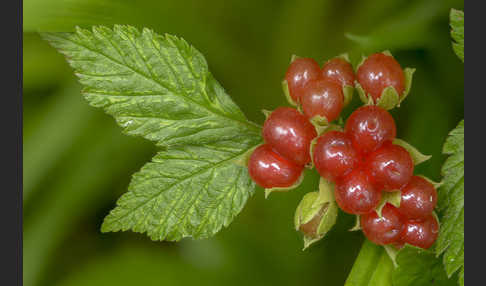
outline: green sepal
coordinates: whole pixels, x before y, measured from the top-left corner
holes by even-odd
[[[268,117],[272,114],[271,113],[274,111],[263,109],[261,111],[264,115],[265,116],[265,120],[269,118]]]
[[[291,186],[290,187],[286,187],[280,188],[282,187],[270,188],[265,188],[265,193],[264,191],[265,197],[266,200],[272,192],[286,192],[296,188],[301,184],[304,178],[304,172],[303,170],[300,176],[296,182]]]
[[[366,94],[364,90],[357,80],[355,80],[355,89],[357,90],[360,100],[366,105],[374,105],[374,102],[372,97]]]
[[[398,208],[400,206],[401,198],[401,194],[400,190],[395,190],[390,192],[386,191],[382,191],[382,197],[379,204],[378,205],[375,209],[375,210],[380,218],[382,215],[382,210],[386,203],[389,203]]]
[[[436,182],[430,179],[425,176],[421,175],[416,175],[420,177],[421,177],[433,185],[436,190],[441,186],[442,186],[443,182],[442,181],[440,182]]]
[[[314,149],[316,144],[319,137],[319,132],[317,136],[312,140],[311,141],[309,150],[310,154],[311,162],[305,167],[309,167],[307,168],[312,169],[315,165],[313,161],[314,159],[313,160]]]
[[[347,231],[356,231],[361,230],[360,221],[360,215],[355,215],[356,220],[355,221],[355,225],[351,228]]]
[[[350,85],[344,85],[342,89],[344,98],[343,105],[343,107],[345,107],[351,102],[353,95],[354,91],[354,87]]]
[[[416,70],[415,68],[408,68],[408,67],[403,70],[405,78],[405,87],[404,91],[399,100],[399,102],[397,106],[400,107],[401,102],[403,102],[408,95],[411,89],[413,79],[413,75]]]
[[[353,92],[354,90],[354,86],[350,85],[345,85],[342,87],[343,97],[344,95],[343,107],[347,106],[352,99]],[[346,52],[328,60],[324,63],[324,65],[330,61],[330,60],[338,58],[343,60],[349,63],[351,63],[349,56]],[[353,67],[353,71],[354,73],[354,69]]]
[[[257,145],[250,149],[246,152],[237,158],[234,162],[235,164],[241,166],[246,167],[248,166],[248,162],[250,157],[255,149],[262,145]]]
[[[395,269],[396,267],[397,269],[398,265],[396,261],[396,258],[399,250],[392,245],[385,245],[383,246],[386,252],[392,261]]]
[[[309,236],[309,235],[304,234],[304,250],[314,243],[323,238],[326,234],[334,225],[336,223],[338,208],[334,198],[334,184],[322,178],[319,184],[319,192],[310,192],[305,195],[297,208],[294,218],[295,230],[300,231],[301,227],[309,223],[313,223],[313,220],[318,219],[319,223],[315,234]]]
[[[294,216],[294,221],[295,231],[299,231],[300,226],[309,222],[318,214],[321,208],[322,203],[318,201],[319,197],[319,191],[315,191],[313,192],[309,192],[305,194],[298,206],[296,212]]]
[[[361,58],[357,65],[355,70],[356,70],[357,72],[360,67],[364,62],[364,61],[368,58],[362,54],[361,57]]]
[[[311,124],[313,125],[316,130],[318,134],[321,134],[327,130],[330,124],[329,123],[329,122],[325,116],[315,115],[310,120]]]
[[[292,106],[298,106],[300,105],[296,102],[294,100],[290,95],[290,91],[289,90],[287,81],[284,79],[281,84],[282,85],[282,89],[287,100]],[[302,57],[292,54],[290,60],[290,64],[295,60]]]
[[[344,53],[340,54],[334,58],[340,58],[350,63],[351,62],[349,57],[348,53]]]
[[[315,120],[318,122],[314,122],[311,118],[311,122],[314,126],[316,130],[318,136],[316,138],[325,133],[331,131],[335,130],[336,131],[343,131],[343,129],[340,125],[331,123],[326,125],[321,125],[319,124],[319,120],[325,120],[325,118],[321,118]],[[314,116],[313,120],[315,118]]]
[[[297,106],[298,104],[294,101],[290,95],[290,94],[287,81],[285,79],[283,80],[282,81],[282,89],[287,100],[292,106]]]
[[[342,87],[343,97],[344,95],[343,107],[345,107],[351,102],[354,90],[354,86],[350,85],[345,85]],[[333,58],[332,59],[339,58],[349,63],[351,63],[349,56],[347,53],[343,53]],[[331,60],[331,59],[324,63],[325,64]],[[354,72],[354,67],[353,70]]]
[[[417,165],[421,163],[426,161],[432,157],[431,155],[425,155],[423,154],[410,144],[403,140],[396,138],[395,138],[392,143],[400,146],[407,150],[412,158],[414,165]]]
[[[297,59],[302,58],[301,56],[298,56],[294,54],[291,55],[290,64]]]
[[[356,67],[356,70],[357,72],[360,67],[368,57],[363,55],[362,53],[361,58],[361,60],[359,62]],[[382,54],[393,57],[392,53],[388,50],[385,50],[381,52]]]
[[[386,110],[389,110],[393,108],[399,104],[399,95],[398,93],[393,86],[388,86],[382,91],[381,95],[378,99],[376,105]]]

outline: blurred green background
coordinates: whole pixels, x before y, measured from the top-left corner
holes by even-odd
[[[313,57],[320,62],[344,52],[349,52],[355,65],[362,54],[390,49],[402,65],[416,68],[411,94],[398,110],[392,112],[397,121],[399,136],[434,158],[416,168],[417,172],[439,181],[442,161],[441,148],[447,134],[464,116],[464,67],[451,48],[448,21],[449,8],[463,9],[463,1],[447,0],[397,0],[271,1],[253,0],[239,1],[217,0],[206,1],[168,0],[133,1],[115,0],[24,0],[23,88],[24,126],[23,132],[24,206],[23,278],[25,286],[58,285],[306,285],[342,285],[359,250],[363,237],[359,232],[348,232],[354,218],[340,213],[338,224],[323,241],[303,253],[301,237],[293,229],[294,210],[303,194],[316,189],[318,177],[310,171],[303,186],[286,194],[274,194],[266,201],[260,188],[230,227],[210,239],[199,241],[186,239],[178,243],[152,242],[146,236],[129,232],[101,234],[99,230],[103,218],[126,189],[131,175],[154,155],[154,146],[145,140],[122,135],[114,120],[100,110],[89,107],[80,94],[81,88],[63,57],[39,37],[38,31],[71,31],[75,25],[86,27],[95,24],[129,24],[138,27],[149,27],[160,33],[171,33],[185,38],[204,54],[214,75],[251,120],[263,123],[262,109],[273,109],[286,103],[280,84],[292,54]],[[344,111],[345,116],[360,103],[356,93],[352,105]]]

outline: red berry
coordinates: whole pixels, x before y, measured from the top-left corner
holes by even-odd
[[[366,167],[376,188],[380,190],[391,191],[399,189],[410,181],[413,175],[414,166],[413,161],[407,150],[400,146],[389,143],[385,143],[384,145],[367,157]]]
[[[273,111],[265,122],[263,128],[263,137],[266,143],[270,145],[273,149],[281,155],[299,165],[305,165],[311,161],[310,154],[310,143],[317,135],[316,131],[313,125],[309,122],[307,118],[295,109],[288,107],[280,107]]]
[[[384,142],[393,140],[396,136],[396,126],[393,117],[385,110],[380,107],[371,105],[369,106],[364,106],[357,109],[350,115],[346,122],[345,131],[350,137],[353,143],[354,148],[360,153],[365,154],[377,150]]]
[[[296,102],[300,102],[300,99],[302,92],[303,87],[311,80],[316,79],[320,76],[321,70],[318,63],[314,59],[310,58],[296,58],[290,65],[286,73],[285,78],[287,82],[291,98]]]
[[[296,183],[302,173],[303,167],[295,164],[276,153],[272,149],[267,143],[256,148],[250,157],[248,163],[248,168],[251,178],[260,186],[264,188],[285,187],[289,187]]]
[[[382,53],[377,53],[369,56],[357,70],[357,79],[361,86],[367,94],[370,93],[376,104],[377,99],[381,97],[381,94],[384,89],[389,86],[393,86],[399,95],[401,96],[405,87],[405,77],[402,69],[399,63],[391,56],[386,55]]]
[[[362,215],[360,219],[362,229],[366,237],[371,241],[379,245],[383,245],[398,242],[403,225],[402,219],[396,207],[392,205],[387,203],[382,209],[382,217],[379,217],[376,211],[373,211],[367,214]]]
[[[337,186],[335,189],[335,198],[337,203],[342,210],[348,213],[355,214],[366,214],[373,210],[378,204],[381,198],[381,192],[375,190],[370,181],[367,175],[363,170],[355,169],[338,181]]]
[[[335,180],[341,177],[353,169],[358,162],[358,155],[352,146],[352,142],[344,132],[336,131],[329,131],[318,138],[313,150],[313,161],[317,170],[322,177],[331,180]]]
[[[331,80],[337,83],[342,87],[346,85],[354,86],[355,75],[353,68],[350,63],[343,59],[339,58],[334,58],[325,63],[322,69],[322,74],[324,78]]]
[[[323,79],[319,79],[308,82],[304,89],[301,97],[301,101],[304,114],[309,118],[319,115],[327,118],[329,123],[338,117],[342,109],[344,101],[343,91],[341,86],[334,82]]]
[[[399,239],[398,241],[392,244],[397,250],[399,250],[403,248],[404,246],[404,242],[403,242]]]
[[[436,240],[438,236],[439,230],[439,225],[436,219],[433,215],[429,215],[423,220],[410,220],[406,222],[400,236],[401,240],[404,242],[414,246],[426,249],[430,248]]]
[[[408,184],[403,187],[401,191],[401,200],[399,210],[403,215],[410,219],[422,219],[426,217],[431,214],[436,205],[437,201],[437,193],[433,185],[429,182],[423,178],[418,176],[413,176]]]

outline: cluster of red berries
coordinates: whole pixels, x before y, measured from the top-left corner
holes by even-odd
[[[321,176],[335,183],[335,199],[340,208],[347,213],[361,215],[360,220],[361,228],[368,239],[380,245],[391,244],[401,245],[405,243],[423,248],[429,248],[436,240],[438,233],[438,223],[433,213],[437,200],[437,194],[433,185],[422,177],[413,175],[414,163],[408,151],[404,148],[392,143],[396,135],[396,127],[392,116],[385,110],[376,106],[365,106],[359,108],[352,113],[346,122],[344,132],[338,131],[326,132],[318,138],[313,151],[313,160],[317,170]],[[376,211],[382,197],[382,192],[392,192],[397,190],[401,192],[400,208],[386,202],[383,208],[380,217]]]
[[[380,245],[389,244],[401,245],[406,243],[423,248],[428,248],[436,241],[439,226],[433,212],[437,199],[437,194],[433,185],[422,177],[413,175],[414,164],[408,150],[392,143],[396,135],[396,126],[393,118],[386,110],[374,105],[363,106],[354,111],[347,120],[343,131],[334,130],[325,132],[318,137],[315,126],[309,121],[315,116],[325,117],[329,123],[338,117],[344,105],[343,90],[345,86],[354,86],[356,81],[376,102],[386,87],[393,86],[399,95],[404,91],[404,75],[400,66],[393,57],[382,53],[377,53],[368,57],[358,69],[356,76],[350,63],[340,58],[331,59],[321,69],[315,60],[307,58],[298,58],[291,63],[285,76],[290,97],[302,108],[302,113],[296,109],[288,107],[281,107],[272,112],[266,120],[263,127],[264,144],[254,150],[248,161],[249,174],[258,185],[265,188],[290,188],[299,183],[304,167],[309,166],[313,163],[320,175],[335,184],[335,201],[344,212],[360,215],[361,228],[368,239]],[[390,192],[401,190],[401,199],[400,208],[388,203],[383,206],[380,217],[376,211],[382,197],[382,192]]]

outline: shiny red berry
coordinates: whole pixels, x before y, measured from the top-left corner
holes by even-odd
[[[374,189],[373,186],[369,180],[368,176],[363,170],[355,169],[338,181],[335,190],[335,198],[337,203],[342,210],[348,213],[355,214],[366,214],[376,208],[381,198],[381,192]]]
[[[263,144],[255,149],[249,159],[248,164],[248,170],[251,177],[255,183],[264,188],[289,187],[295,184],[301,175],[303,167],[295,164],[273,151],[271,147],[267,144]]]
[[[429,215],[423,220],[410,220],[406,222],[400,236],[401,241],[409,244],[414,246],[426,249],[430,248],[436,240],[438,236],[439,232],[439,225],[436,219],[433,215]]]
[[[285,78],[287,82],[291,98],[296,102],[300,102],[300,98],[303,90],[303,87],[311,80],[317,79],[320,76],[321,70],[318,63],[314,59],[310,58],[296,58],[290,65],[286,73]]]
[[[365,154],[377,150],[384,142],[393,140],[396,136],[396,128],[394,119],[387,111],[380,107],[370,105],[368,106],[364,106],[357,109],[350,115],[346,122],[345,131],[350,137],[353,143],[354,148],[360,153]]]
[[[414,165],[413,161],[407,150],[400,146],[392,144],[388,142],[377,150],[371,153],[367,158],[366,165],[366,169],[370,175],[375,187],[380,190],[389,191],[393,191],[399,189],[410,181],[413,175]]]
[[[405,78],[404,73],[399,63],[391,56],[386,55],[382,53],[377,53],[369,56],[357,70],[357,80],[366,93],[371,95],[376,104],[377,99],[381,97],[382,92],[386,87],[390,86],[394,87],[398,94],[401,96],[405,88]]]
[[[340,58],[334,58],[325,63],[322,69],[322,74],[324,78],[328,79],[337,83],[342,87],[346,85],[354,86],[355,74],[353,68],[351,64],[345,60]]]
[[[373,211],[360,217],[360,224],[363,231],[365,235],[368,239],[376,244],[380,245],[384,245],[397,242],[399,240],[401,231],[403,226],[402,218],[397,209],[397,208],[392,205],[387,203],[382,209],[382,217],[379,217],[376,211]]]
[[[305,87],[301,97],[302,108],[305,115],[309,118],[311,118],[317,115],[325,117],[329,123],[338,117],[342,109],[344,101],[343,91],[341,86],[334,82],[322,79],[310,81]]]
[[[263,128],[263,137],[265,142],[281,155],[299,165],[305,165],[311,161],[310,154],[310,144],[313,138],[317,137],[317,133],[314,127],[305,116],[295,109],[288,107],[280,107],[273,111],[265,122]]]
[[[426,217],[431,214],[435,207],[437,203],[437,192],[433,185],[429,182],[423,178],[419,176],[413,176],[407,185],[404,186],[401,190],[401,200],[399,210],[403,215],[410,219],[422,219]]]
[[[351,171],[358,163],[358,155],[352,146],[352,143],[350,139],[344,132],[336,131],[328,131],[318,138],[313,150],[313,161],[316,168],[320,175],[326,179],[335,181],[336,179],[341,177]]]

